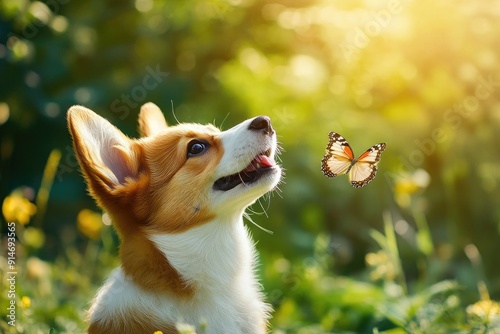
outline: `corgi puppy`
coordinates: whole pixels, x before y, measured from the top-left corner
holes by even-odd
[[[226,131],[221,131],[212,125],[186,124],[168,126],[160,109],[151,102],[141,107],[139,121],[140,139],[130,139],[106,120],[87,108],[80,106],[70,107],[67,116],[68,124],[77,158],[91,194],[102,208],[108,212],[120,238],[121,267],[115,269],[97,294],[89,311],[89,333],[152,334],[156,331],[166,333],[177,333],[176,325],[181,323],[193,325],[199,333],[218,334],[265,333],[271,307],[265,303],[254,273],[256,250],[242,219],[246,208],[277,185],[281,177],[281,169],[275,161],[276,135],[269,117],[261,116],[250,119]]]

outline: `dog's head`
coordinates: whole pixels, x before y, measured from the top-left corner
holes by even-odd
[[[108,211],[121,236],[125,238],[138,232],[159,233],[178,233],[213,220],[219,216],[241,215],[244,209],[276,186],[280,178],[281,170],[274,160],[276,149],[276,134],[268,117],[260,116],[246,121],[226,131],[221,131],[211,125],[187,124],[168,126],[162,113],[156,105],[149,103],[142,107],[139,117],[139,129],[143,138],[131,140],[106,120],[83,106],[73,106],[68,112],[68,122],[76,154],[92,195],[104,209]]]

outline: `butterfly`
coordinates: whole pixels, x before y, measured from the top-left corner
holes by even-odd
[[[386,143],[380,143],[373,146],[363,153],[356,160],[350,146],[346,139],[336,132],[329,132],[329,142],[326,148],[326,153],[322,160],[322,172],[328,177],[332,178],[342,174],[348,174],[351,185],[356,188],[363,187],[375,178],[378,169],[377,165],[381,158],[381,154],[386,148]]]

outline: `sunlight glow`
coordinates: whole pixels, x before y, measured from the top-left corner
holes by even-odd
[[[10,111],[9,106],[8,104],[4,102],[0,102],[0,125],[4,124],[9,119],[10,115]]]
[[[142,13],[148,12],[153,9],[154,4],[152,0],[135,0],[135,8],[140,12],[144,12]]]

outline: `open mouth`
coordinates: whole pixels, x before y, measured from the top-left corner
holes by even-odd
[[[223,191],[227,191],[232,189],[241,184],[247,185],[255,182],[272,169],[275,163],[270,157],[271,153],[271,149],[267,151],[258,155],[251,161],[247,167],[238,173],[223,177],[217,180],[214,184],[214,189]]]

